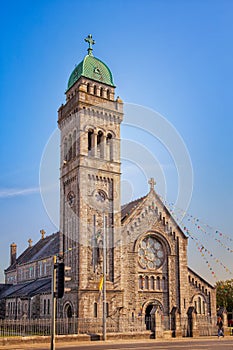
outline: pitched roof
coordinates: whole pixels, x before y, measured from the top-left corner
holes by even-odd
[[[147,197],[145,196],[142,197],[126,204],[121,207],[121,222],[123,223],[124,221],[132,212],[138,205],[141,202]]]
[[[59,232],[58,232],[43,238],[45,239],[40,239],[34,246],[28,247],[25,250],[16,260],[13,264],[8,267],[5,271],[6,272],[16,269],[16,265],[20,265],[31,262],[39,260],[44,259],[50,256],[55,255],[59,252]]]
[[[25,298],[34,296],[38,294],[46,293],[50,293],[51,291],[51,278],[41,278],[36,280],[29,282],[13,285],[11,285],[1,291],[0,292],[0,299],[9,298],[14,298],[16,297]]]
[[[207,284],[210,288],[214,289],[216,288],[203,278],[197,273],[192,269],[189,267],[188,266],[188,271],[192,274],[197,278],[201,280],[203,283]]]

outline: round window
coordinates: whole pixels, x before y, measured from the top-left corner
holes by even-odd
[[[147,236],[140,242],[138,250],[139,259],[139,263],[142,268],[147,269],[158,269],[163,263],[165,258],[165,254],[163,246],[154,236]]]

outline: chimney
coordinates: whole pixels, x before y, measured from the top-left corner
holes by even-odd
[[[10,246],[10,265],[14,264],[16,261],[17,249],[17,245],[13,242]]]

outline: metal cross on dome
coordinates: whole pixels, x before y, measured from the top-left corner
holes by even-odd
[[[92,35],[90,34],[84,39],[86,43],[87,41],[89,45],[88,51],[87,49],[89,55],[92,55],[92,49],[93,51],[92,45],[96,44],[94,43],[96,42],[92,39]]]

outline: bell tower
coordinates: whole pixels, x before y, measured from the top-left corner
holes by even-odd
[[[61,134],[60,149],[60,217],[61,245],[60,249],[64,256],[65,264],[71,267],[70,275],[71,279],[69,286],[72,291],[65,295],[74,315],[85,317],[90,311],[90,305],[85,301],[95,299],[98,291],[98,284],[102,274],[103,262],[103,226],[105,221],[106,243],[106,270],[109,289],[113,285],[117,274],[117,267],[114,263],[117,254],[116,243],[119,239],[121,230],[120,176],[120,127],[123,117],[123,104],[119,97],[115,99],[115,88],[111,71],[104,62],[93,56],[93,47],[95,43],[90,34],[85,40],[88,44],[88,53],[80,63],[75,68],[70,76],[66,93],[66,103],[58,109],[58,123]]]

